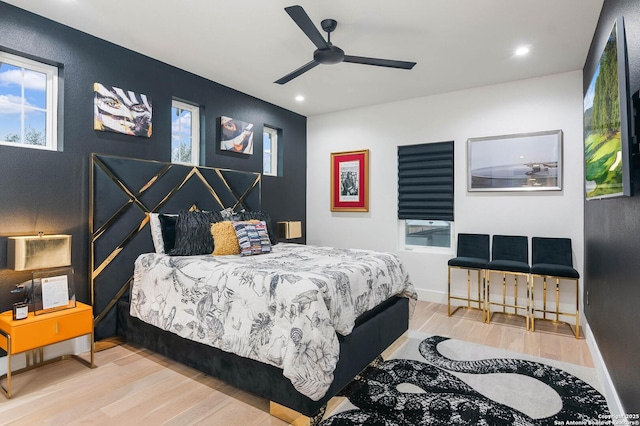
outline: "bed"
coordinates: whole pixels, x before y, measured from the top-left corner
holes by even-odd
[[[271,246],[271,251],[250,256],[235,255],[221,256],[204,255],[178,256],[161,253],[153,246],[149,226],[151,214],[196,204],[211,212],[227,208],[249,211],[259,211],[259,174],[187,166],[163,191],[157,191],[156,201],[142,201],[164,176],[170,176],[176,166],[140,160],[94,155],[92,159],[91,225],[93,234],[91,251],[92,285],[97,339],[110,339],[117,336],[183,363],[308,417],[318,416],[331,398],[408,329],[409,310],[415,294],[402,265],[394,254],[280,243]],[[199,182],[207,181],[203,191],[191,188],[186,197],[183,190],[194,176]],[[206,176],[224,177],[224,185],[216,187]],[[131,170],[136,170],[134,185],[124,182]],[[129,200],[114,197],[112,191],[122,191]],[[231,201],[225,201],[224,190],[232,194]],[[238,188],[230,177],[241,183]],[[115,201],[121,205],[106,207]]]

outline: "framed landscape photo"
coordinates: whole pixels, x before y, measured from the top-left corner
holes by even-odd
[[[584,98],[585,197],[587,200],[631,195],[629,117],[628,84],[626,48],[623,18],[619,17],[614,24],[595,70]]]
[[[562,190],[562,131],[558,130],[489,137],[473,138],[468,140],[467,152],[468,166],[467,174],[468,186],[468,191],[529,191]]]
[[[369,150],[363,150],[359,151],[341,152],[331,154],[331,211],[356,212],[367,212],[369,208]]]

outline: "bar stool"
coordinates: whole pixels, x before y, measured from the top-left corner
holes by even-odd
[[[492,241],[492,260],[486,264],[486,286],[485,309],[488,323],[492,319],[491,306],[502,306],[502,314],[511,314],[525,317],[526,325],[526,329],[529,330],[530,305],[529,286],[530,265],[528,263],[528,237],[522,236],[494,235]],[[503,288],[502,297],[502,301],[491,301],[490,285],[492,272],[502,274]],[[518,304],[518,276],[525,276],[527,293],[524,304]],[[514,275],[513,304],[507,302],[507,290],[506,275]],[[507,312],[507,308],[513,309],[513,312]],[[523,310],[524,314],[518,313],[518,310]]]
[[[554,238],[532,237],[532,243],[531,290],[532,306],[531,310],[532,314],[531,329],[535,332],[535,312],[541,312],[543,316],[538,319],[549,320],[567,324],[571,329],[571,324],[565,321],[560,321],[560,315],[575,317],[575,337],[579,339],[579,273],[573,268],[571,239],[565,238]],[[575,312],[561,312],[559,305],[559,289],[561,281],[575,281]],[[536,308],[536,301],[534,297],[534,280],[537,276],[543,278],[543,290],[542,309]],[[547,278],[555,279],[556,283],[555,294],[555,306],[553,310],[547,309]],[[555,319],[546,318],[548,313],[555,315]]]
[[[478,309],[482,311],[483,321],[485,316],[484,307],[484,273],[486,265],[489,260],[489,234],[477,234],[459,233],[457,241],[457,257],[453,258],[448,261],[448,315],[452,316],[459,308]],[[452,296],[451,291],[451,269],[467,269],[467,297],[456,296]],[[477,271],[477,295],[471,296],[471,271]],[[451,300],[459,300],[467,302],[466,306],[462,305],[456,307],[452,313],[451,308]],[[477,307],[471,305],[471,303],[477,304]]]

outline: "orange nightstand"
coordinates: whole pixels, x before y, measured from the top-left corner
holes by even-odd
[[[77,302],[76,307],[35,316],[33,312],[29,312],[28,317],[22,320],[13,320],[11,311],[0,313],[0,347],[7,352],[7,387],[0,385],[0,388],[7,398],[12,396],[11,379],[12,375],[38,367],[45,364],[63,359],[69,358],[68,354],[51,360],[43,361],[43,347],[49,345],[89,334],[91,339],[90,362],[75,355],[70,356],[94,369],[93,315],[91,306]],[[11,356],[25,352],[27,367],[11,373]]]

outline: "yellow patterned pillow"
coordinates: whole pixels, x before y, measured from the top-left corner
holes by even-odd
[[[231,221],[223,221],[211,224],[211,231],[214,242],[214,248],[213,255],[227,255],[240,254],[240,248],[233,224]]]

